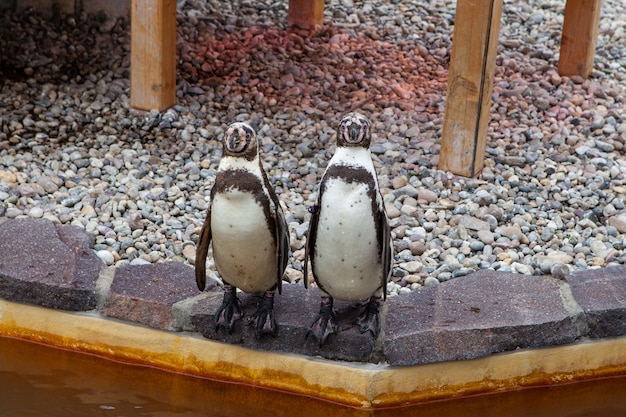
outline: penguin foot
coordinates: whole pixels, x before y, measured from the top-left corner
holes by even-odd
[[[324,297],[321,302],[319,314],[316,317],[310,326],[305,336],[305,341],[311,335],[317,339],[319,348],[323,345],[329,335],[337,331],[337,326],[335,322],[335,315],[333,309],[333,299],[329,297]]]
[[[371,297],[365,308],[364,312],[356,319],[356,324],[360,326],[360,332],[363,333],[367,332],[371,332],[375,340],[377,338],[380,332],[380,315],[381,297]]]
[[[218,331],[220,327],[224,327],[230,335],[232,333],[233,326],[235,321],[242,317],[243,314],[240,306],[240,302],[236,294],[236,287],[225,287],[225,290],[222,304],[219,308],[215,315],[215,330]]]
[[[257,340],[260,340],[262,334],[270,334],[275,338],[278,327],[275,319],[274,310],[274,292],[268,291],[264,293],[263,297],[258,306],[256,311],[248,321],[248,325],[254,325],[255,331],[255,336]]]

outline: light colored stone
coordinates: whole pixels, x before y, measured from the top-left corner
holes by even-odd
[[[547,274],[551,273],[552,267],[557,264],[570,264],[573,260],[572,256],[563,252],[556,251],[550,253],[546,255],[541,254],[536,256],[539,266],[541,271]]]
[[[427,277],[424,281],[424,286],[429,287],[439,285],[440,283],[438,279],[433,277]]]
[[[32,207],[28,212],[28,216],[32,218],[39,218],[43,217],[44,213],[43,209],[39,207]]]
[[[626,214],[619,214],[608,219],[608,224],[616,228],[619,233],[626,233]]]
[[[433,191],[428,189],[420,189],[418,190],[417,199],[419,200],[423,200],[427,202],[427,203],[431,203],[436,202],[438,198],[437,194]]]
[[[411,274],[418,273],[422,271],[424,266],[421,262],[417,261],[413,261],[402,264],[401,265],[402,269],[403,269]]]
[[[459,219],[459,224],[469,230],[478,231],[489,231],[491,226],[487,222],[471,216],[465,215]]]
[[[17,181],[17,176],[13,173],[9,171],[4,170],[0,170],[0,180],[1,182],[12,183],[16,183]]]
[[[113,254],[110,251],[106,250],[100,250],[96,252],[96,255],[108,266],[112,266],[115,261]]]

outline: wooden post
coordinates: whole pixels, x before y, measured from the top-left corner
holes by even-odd
[[[567,0],[565,10],[560,52],[558,71],[560,75],[578,75],[587,78],[592,72],[601,6],[601,0]]]
[[[311,29],[317,26],[323,26],[324,4],[324,0],[289,0],[288,17],[288,26],[297,26],[304,29]]]
[[[439,169],[467,177],[474,176],[483,169],[487,129],[490,118],[490,109],[495,63],[503,0],[457,0],[448,83],[445,114],[439,163]]]
[[[161,111],[175,104],[176,100],[176,0],[132,0],[131,10],[131,104],[135,109],[148,110],[156,109]]]

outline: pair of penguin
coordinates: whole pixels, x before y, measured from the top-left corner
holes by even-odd
[[[357,322],[362,333],[371,332],[375,339],[380,331],[380,312],[392,266],[391,234],[369,148],[371,124],[366,117],[358,113],[350,113],[341,119],[337,136],[337,148],[325,171],[320,184],[317,201],[312,210],[305,252],[304,283],[308,284],[308,260],[321,295],[320,310],[305,335],[316,338],[320,347],[336,329],[333,299],[367,303]],[[263,293],[263,297],[248,323],[254,326],[257,340],[265,333],[276,335],[277,327],[273,307],[274,292],[281,291],[282,277],[288,261],[289,233],[283,212],[260,161],[257,138],[253,128],[243,123],[234,123],[226,131],[223,143],[224,149],[210,197],[211,202],[198,242],[196,258],[196,280],[200,291],[206,287],[206,253],[211,242],[216,268],[224,283],[224,299],[215,316],[216,331],[223,327],[230,333],[234,323],[242,314],[236,291],[237,287],[247,293]]]

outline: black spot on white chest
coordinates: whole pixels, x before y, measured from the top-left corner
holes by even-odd
[[[218,172],[215,183],[211,193],[212,207],[212,229],[215,230],[215,222],[227,224],[233,228],[240,228],[253,227],[255,231],[264,228],[269,231],[274,230],[274,219],[271,214],[271,199],[262,182],[262,178],[246,170],[237,169]]]

